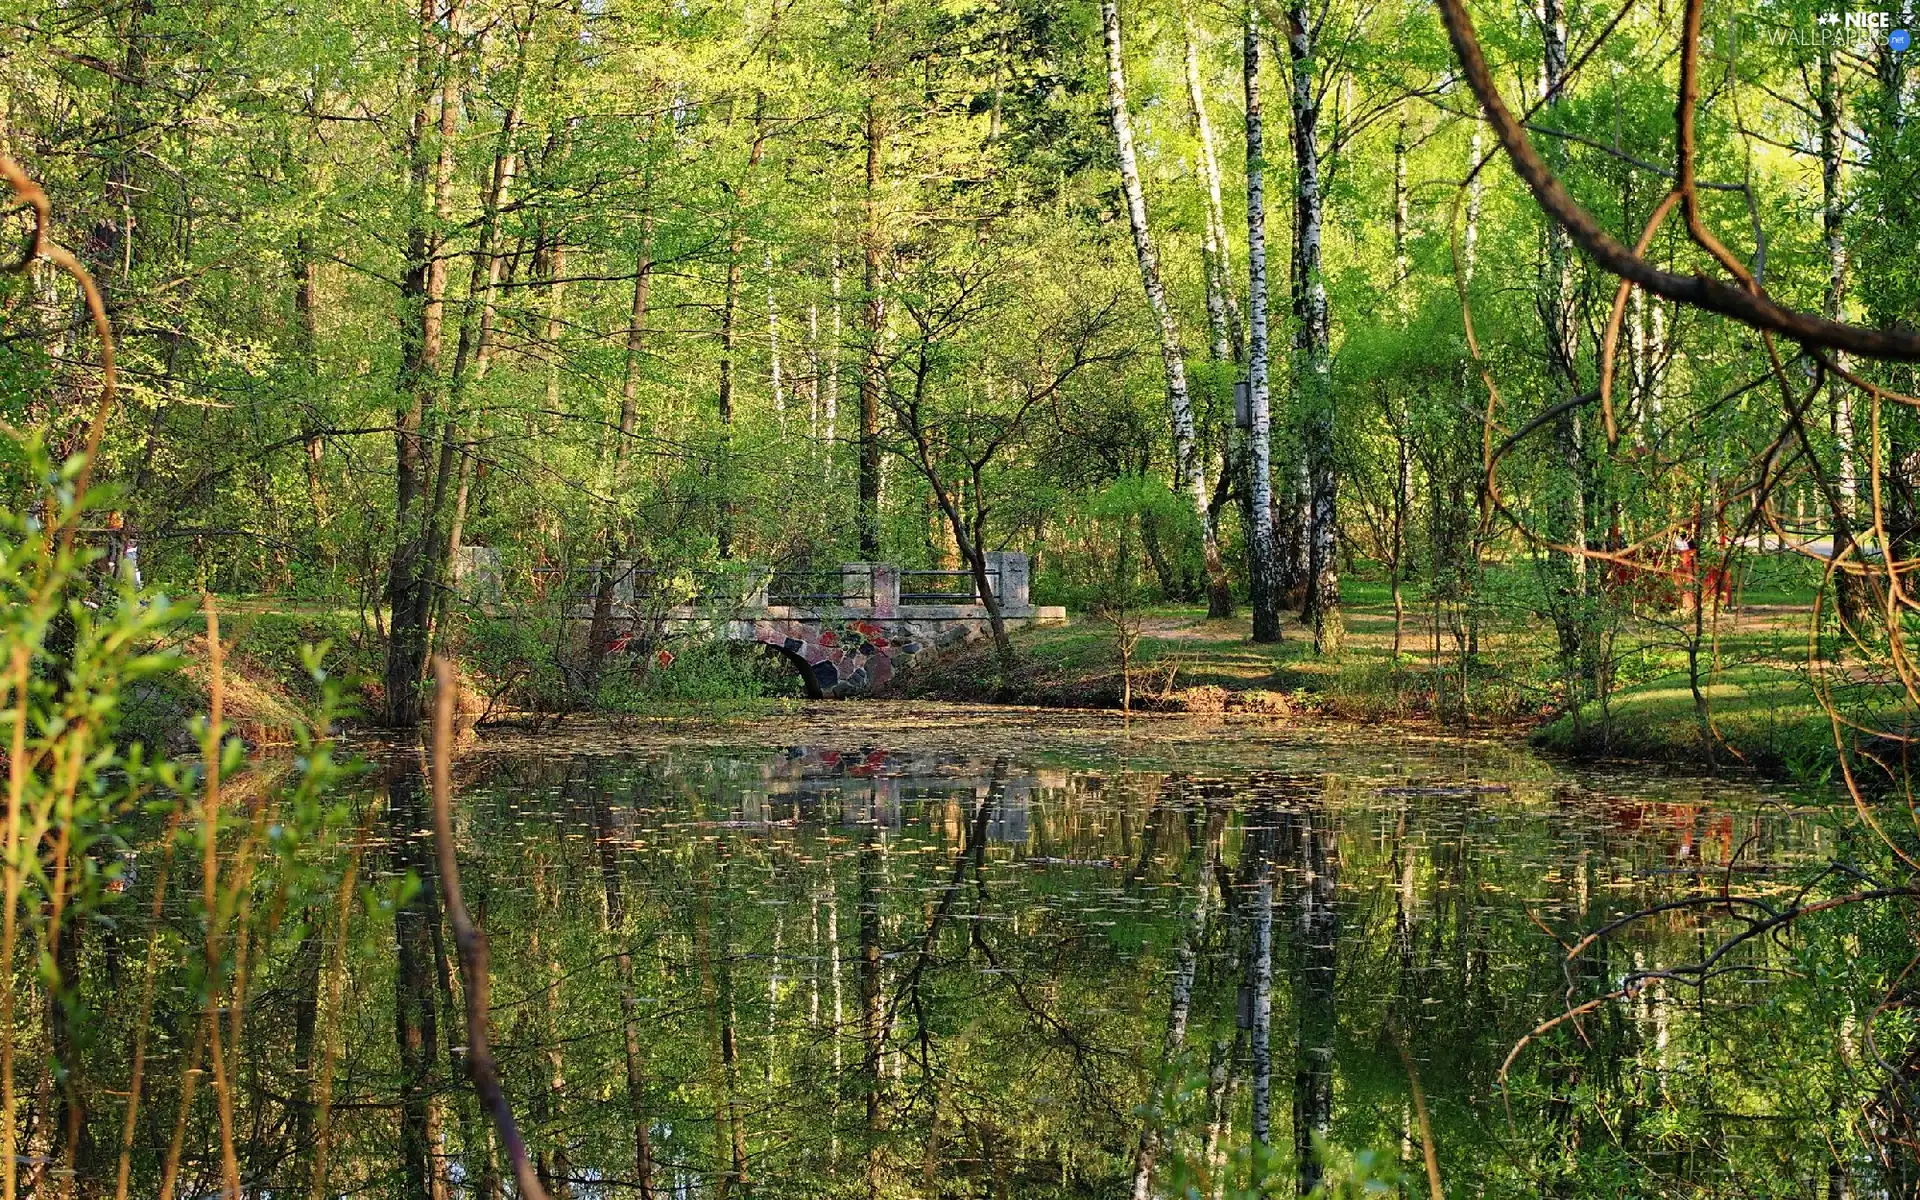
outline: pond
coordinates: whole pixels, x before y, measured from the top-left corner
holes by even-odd
[[[1403,731],[871,705],[708,729],[655,726],[468,741],[454,766],[456,836],[467,903],[492,946],[492,1046],[522,1133],[550,1195],[575,1197],[1247,1195],[1377,1186],[1430,1195],[1429,1165],[1449,1196],[1900,1194],[1902,1117],[1883,1060],[1905,1053],[1904,1017],[1867,1021],[1912,947],[1903,913],[1850,905],[1726,948],[1704,974],[1635,975],[1701,963],[1760,913],[1856,888],[1874,869],[1849,809],[1739,783],[1637,770],[1573,770],[1503,741],[1452,740]],[[311,895],[350,898],[283,915],[255,938],[233,1062],[234,1155],[253,1196],[506,1196],[499,1148],[465,1084],[458,968],[442,920],[419,756],[385,751],[355,786],[348,833]],[[147,1096],[131,1149],[132,1195],[159,1195],[172,1138],[181,1195],[217,1195],[222,1149],[205,1104],[181,1118],[182,1047],[195,1042],[194,978],[187,967],[162,977],[147,1050]],[[99,999],[85,1072],[96,1081],[126,1080],[154,870],[146,868],[87,947],[87,984]],[[125,1093],[104,1082],[89,1112],[82,1194],[109,1194]],[[189,884],[159,907],[162,940],[200,937]],[[35,1104],[56,1114],[59,1084],[43,1080]],[[1526,1040],[1543,1022],[1622,990]],[[1651,908],[1588,946],[1580,938]]]

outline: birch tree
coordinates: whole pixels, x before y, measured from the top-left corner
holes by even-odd
[[[1174,472],[1177,488],[1190,498],[1202,535],[1211,611],[1231,611],[1230,590],[1217,537],[1210,520],[1208,492],[1201,462],[1185,364],[1185,351],[1163,281],[1150,229],[1144,190],[1138,167],[1132,123],[1127,104],[1121,27],[1117,0],[1102,0],[1101,14],[1107,61],[1108,106],[1131,232],[1143,288],[1157,324],[1174,440]]]
[[[1317,132],[1321,92],[1316,57],[1317,22],[1303,0],[1297,0],[1287,8],[1287,36],[1292,70],[1290,98],[1293,129],[1294,181],[1294,238],[1292,266],[1292,297],[1295,328],[1292,373],[1296,411],[1301,422],[1307,513],[1307,562],[1302,618],[1312,623],[1315,654],[1337,653],[1343,640],[1338,578],[1337,478],[1334,461],[1334,401],[1331,384],[1331,329],[1322,260],[1323,202]]]
[[[1267,265],[1265,234],[1264,141],[1260,75],[1261,36],[1258,0],[1249,0],[1245,8],[1243,49],[1249,285],[1248,382],[1250,425],[1248,437],[1248,490],[1250,495],[1253,638],[1256,642],[1275,642],[1281,639],[1280,592],[1273,524]]]

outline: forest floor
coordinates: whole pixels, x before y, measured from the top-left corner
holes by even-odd
[[[1686,611],[1637,618],[1617,630],[1612,645],[1614,685],[1607,699],[1565,714],[1551,626],[1526,618],[1483,624],[1475,665],[1463,682],[1449,631],[1442,627],[1436,648],[1433,612],[1418,607],[1410,591],[1397,643],[1391,598],[1385,584],[1349,576],[1343,585],[1344,648],[1338,656],[1314,656],[1309,629],[1289,619],[1277,644],[1251,643],[1245,607],[1228,619],[1211,621],[1200,607],[1163,607],[1141,612],[1132,673],[1134,707],[1146,711],[1205,713],[1234,712],[1346,722],[1417,721],[1530,736],[1539,745],[1581,756],[1754,768],[1769,775],[1819,783],[1833,771],[1832,727],[1810,684],[1806,661],[1807,598],[1787,582],[1751,588],[1700,632],[1697,668],[1690,669],[1686,648],[1697,632]],[[228,717],[250,743],[284,742],[320,695],[302,660],[301,646],[330,641],[329,672],[348,683],[348,700],[369,712],[377,707],[378,648],[353,613],[297,605],[236,601],[223,605]],[[893,690],[896,697],[1071,709],[1118,709],[1123,689],[1113,630],[1091,617],[1075,614],[1072,624],[1016,631],[1017,666],[1003,677],[989,643],[977,643],[913,671]],[[185,613],[171,646],[188,662],[186,671],[128,696],[131,724],[143,739],[186,751],[189,717],[205,709],[205,623]],[[776,697],[757,700],[771,667],[761,663],[736,680],[719,676],[746,667],[721,657],[692,671],[707,686],[675,702],[639,696],[630,715],[741,713],[792,703]]]
[[[1798,595],[1757,592],[1700,629],[1697,673],[1708,719],[1703,722],[1686,651],[1695,629],[1689,612],[1638,619],[1616,632],[1612,645],[1615,685],[1607,699],[1565,714],[1551,626],[1530,620],[1482,628],[1476,665],[1467,675],[1464,713],[1458,659],[1444,627],[1436,649],[1432,613],[1407,605],[1395,653],[1395,618],[1385,585],[1350,579],[1343,588],[1345,645],[1339,656],[1314,656],[1310,629],[1289,620],[1280,643],[1264,646],[1249,641],[1245,610],[1226,620],[1208,620],[1203,608],[1157,608],[1141,615],[1132,673],[1135,708],[1179,712],[1249,711],[1359,721],[1436,719],[1451,725],[1528,734],[1539,745],[1584,756],[1723,766],[1743,764],[1769,775],[1818,783],[1830,772],[1834,754],[1830,723],[1807,680],[1806,606]],[[1018,630],[1018,665],[1002,678],[989,643],[976,644],[910,676],[898,692],[908,697],[1080,708],[1118,708],[1122,689],[1114,631],[1078,614],[1069,626]]]

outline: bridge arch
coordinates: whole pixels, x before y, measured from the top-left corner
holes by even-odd
[[[796,669],[809,698],[846,698],[882,688],[918,654],[945,650],[988,635],[991,623],[986,603],[975,593],[972,572],[904,569],[888,563],[842,563],[836,571],[806,573],[804,590],[780,572],[767,571],[746,595],[719,589],[689,602],[643,612],[636,601],[654,573],[635,571],[631,563],[615,563],[614,611],[637,627],[644,621],[665,635],[688,634],[765,645]],[[1065,623],[1064,609],[1033,606],[1029,598],[1027,556],[1016,551],[988,553],[989,586],[1006,626]],[[581,622],[594,620],[594,605],[583,602],[572,613]]]
[[[827,694],[822,688],[813,667],[802,654],[789,647],[785,638],[757,637],[755,642],[792,667],[801,681],[808,699],[825,699]]]
[[[772,647],[799,670],[809,698],[836,698],[865,693],[890,681],[898,661],[921,650],[920,643],[901,640],[893,624],[858,618],[829,621],[810,614],[806,616],[767,617],[754,621],[734,635]]]

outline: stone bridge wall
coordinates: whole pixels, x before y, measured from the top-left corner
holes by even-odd
[[[842,594],[850,601],[838,605],[788,606],[766,605],[764,591],[724,615],[726,638],[772,647],[796,668],[811,698],[840,698],[863,695],[888,683],[913,657],[949,649],[991,635],[985,605],[901,603],[901,569],[891,563],[844,564]],[[1065,624],[1065,609],[1033,606],[1030,599],[1027,555],[1015,551],[989,554],[989,569],[996,574],[1003,621],[1012,628],[1034,623]],[[724,614],[691,606],[669,611],[665,618],[668,628],[715,624]]]
[[[727,622],[727,637],[771,646],[797,668],[810,696],[830,699],[861,695],[884,686],[916,656],[947,650],[990,635],[990,624],[984,604],[907,604],[901,602],[901,570],[893,564],[843,565],[843,595],[857,598],[853,603],[816,607],[782,606],[744,607]],[[1013,628],[1035,623],[1066,623],[1064,609],[1035,607],[1030,600],[1027,555],[1015,551],[989,554],[989,569],[996,574],[1003,621]],[[700,620],[699,614],[687,612],[686,621]]]

